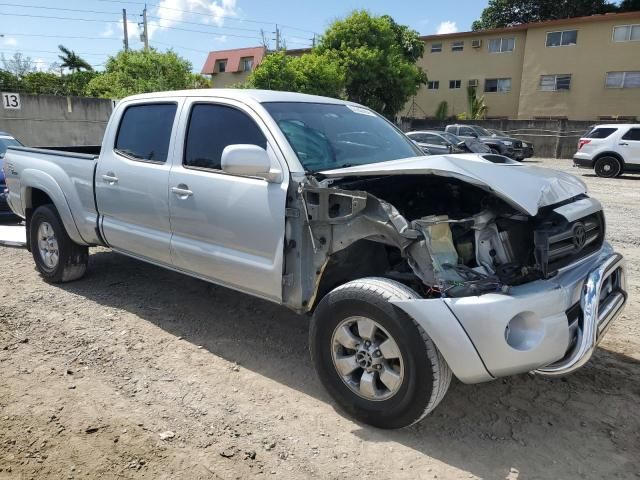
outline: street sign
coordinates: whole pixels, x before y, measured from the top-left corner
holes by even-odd
[[[12,93],[2,92],[2,104],[4,109],[21,109],[20,95],[17,93]]]

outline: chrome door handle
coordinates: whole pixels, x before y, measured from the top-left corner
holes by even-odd
[[[182,184],[174,188],[173,186],[170,191],[179,197],[183,197],[184,198],[189,197],[193,195],[193,191],[189,190],[187,186]]]
[[[103,181],[110,184],[114,184],[118,182],[118,177],[114,176],[116,175],[111,172],[107,172],[109,173],[102,175],[102,177]]]

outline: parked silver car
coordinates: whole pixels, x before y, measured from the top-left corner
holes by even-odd
[[[583,181],[562,172],[510,162],[495,163],[479,154],[425,156],[399,129],[370,109],[346,101],[292,93],[246,90],[207,89],[137,95],[118,102],[107,127],[99,156],[15,147],[8,150],[5,167],[11,208],[27,221],[28,241],[37,269],[48,282],[65,282],[81,278],[87,267],[89,246],[101,245],[130,256],[275,302],[301,313],[311,313],[310,350],[319,378],[339,405],[359,420],[386,429],[417,423],[443,399],[453,374],[465,384],[531,371],[550,376],[566,375],[584,365],[627,300],[623,260],[605,240],[605,222],[600,202],[588,196]]]

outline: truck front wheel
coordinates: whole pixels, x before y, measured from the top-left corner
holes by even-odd
[[[32,253],[37,269],[44,279],[52,283],[63,283],[81,278],[86,271],[88,260],[88,247],[79,245],[72,241],[68,235],[56,210],[53,205],[44,205],[37,208],[31,217],[29,234]]]
[[[360,421],[381,428],[401,428],[418,422],[434,409],[443,398],[450,384],[451,370],[425,331],[407,314],[389,302],[417,298],[417,294],[403,284],[383,278],[365,278],[347,283],[328,293],[319,304],[312,318],[310,332],[310,351],[320,380],[342,409]]]

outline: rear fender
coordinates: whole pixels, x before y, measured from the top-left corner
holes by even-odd
[[[47,194],[52,201],[70,238],[76,243],[82,245],[88,245],[81,236],[73,217],[67,200],[62,190],[54,178],[41,170],[29,169],[24,169],[20,177],[21,189],[22,209],[26,213],[28,209],[33,209],[33,197],[32,193],[34,189],[40,190]]]

